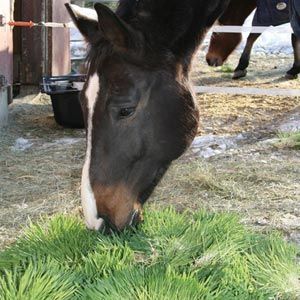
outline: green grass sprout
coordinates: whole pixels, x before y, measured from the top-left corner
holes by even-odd
[[[300,298],[300,282],[299,247],[287,242],[277,233],[265,235],[254,232],[242,226],[237,215],[226,213],[211,213],[203,211],[192,211],[178,212],[172,208],[147,210],[144,221],[137,229],[131,229],[119,234],[108,235],[87,230],[81,220],[75,216],[58,215],[35,224],[31,224],[23,236],[14,244],[0,253],[0,299],[32,300],[55,299],[109,299],[113,300],[122,299],[128,300],[205,299],[211,300],[250,299],[284,299],[295,300]]]
[[[300,150],[300,131],[296,131],[294,132],[284,133],[280,133],[278,136],[279,140],[275,143],[275,146],[279,148],[288,148],[298,150]]]

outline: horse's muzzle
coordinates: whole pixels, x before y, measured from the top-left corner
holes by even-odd
[[[133,211],[130,219],[129,226],[134,227],[135,227],[140,223],[141,219],[140,215],[140,211],[136,209],[136,210]]]
[[[105,233],[106,234],[118,233],[122,231],[126,228],[133,228],[137,226],[142,220],[141,213],[138,209],[134,209],[129,216],[128,221],[127,223],[120,228],[121,227],[118,227],[109,220],[109,218],[101,216],[101,217],[104,221],[103,224],[99,230],[100,231]]]
[[[207,57],[206,60],[209,66],[213,66],[215,67],[222,66],[223,64],[223,60],[219,57],[213,56],[211,57]]]

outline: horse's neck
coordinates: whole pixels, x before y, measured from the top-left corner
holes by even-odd
[[[246,19],[250,14],[256,7],[257,6],[256,1],[257,0],[231,0],[226,10],[219,19],[219,23],[223,25],[242,25]]]
[[[191,66],[192,57],[199,46],[202,42],[208,30],[212,27],[215,22],[226,9],[231,0],[209,0],[211,1],[203,0],[191,0],[193,7],[194,14],[188,30],[182,35],[173,48],[173,52],[177,54],[178,56],[183,58],[182,61],[184,68],[188,72]]]
[[[212,26],[215,21],[225,9],[230,0],[161,0],[120,0],[119,7],[117,10],[118,15],[137,29],[142,31],[147,41],[155,52],[161,49],[167,49],[171,51],[176,58],[177,62],[182,65],[184,74],[188,72],[193,54],[196,50],[203,39],[208,28]]]

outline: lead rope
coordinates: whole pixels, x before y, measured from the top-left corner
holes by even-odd
[[[16,21],[12,20],[6,23],[4,15],[0,15],[0,27],[8,26],[13,27],[26,27],[30,28],[35,27],[43,27],[62,28],[73,28],[76,26],[72,23],[74,22],[63,23],[49,22],[40,22],[36,23],[30,20],[31,21]]]
[[[42,27],[61,28],[75,28],[75,26],[73,22],[64,23],[48,22],[41,22],[35,23],[32,21],[10,21],[6,23],[5,22],[5,17],[2,15],[0,15],[0,27],[3,27],[7,25],[13,27],[30,27],[28,28],[37,27]],[[141,0],[135,0],[135,7],[136,9],[138,5],[140,1]]]
[[[35,23],[31,21],[10,21],[6,24],[9,26],[16,27],[30,27],[28,28],[37,27],[43,27],[60,28],[75,28],[75,26],[72,22],[64,23],[47,22],[43,22]],[[6,25],[5,23],[3,26]]]

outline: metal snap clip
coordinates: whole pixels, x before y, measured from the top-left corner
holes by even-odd
[[[279,2],[279,4],[278,2],[276,6],[277,10],[281,11],[287,8],[287,4],[284,2]]]

